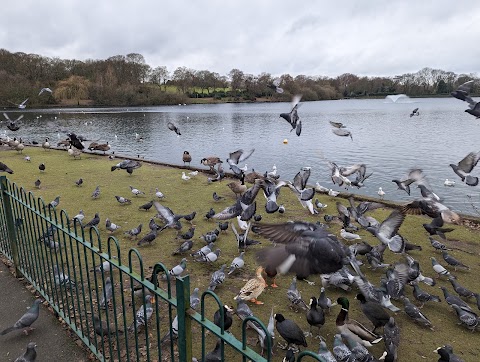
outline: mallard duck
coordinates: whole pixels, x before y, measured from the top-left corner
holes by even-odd
[[[337,303],[342,307],[338,315],[336,320],[336,324],[338,331],[342,334],[348,335],[349,337],[367,347],[370,347],[374,344],[381,342],[382,338],[371,332],[364,326],[355,320],[349,319],[348,315],[349,309],[349,300],[345,297],[341,297],[337,299]]]
[[[243,286],[238,294],[234,299],[235,300],[240,299],[249,301],[256,304],[265,304],[257,300],[258,296],[262,293],[264,289],[267,285],[262,275],[263,267],[258,267],[256,270],[256,277],[250,280]]]
[[[189,163],[190,166],[190,163],[192,159],[192,158],[188,151],[184,151],[183,154],[182,159],[184,163],[184,165],[187,163]]]

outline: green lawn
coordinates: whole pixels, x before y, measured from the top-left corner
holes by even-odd
[[[128,249],[137,245],[124,236],[123,232],[143,222],[146,235],[148,220],[156,214],[153,207],[148,213],[137,208],[155,197],[155,187],[159,188],[166,196],[161,203],[170,208],[176,213],[185,214],[197,210],[194,250],[198,249],[205,244],[197,237],[217,227],[215,222],[206,220],[203,216],[211,207],[219,211],[235,203],[235,196],[226,185],[229,181],[207,184],[207,174],[200,173],[187,182],[181,179],[182,169],[160,166],[146,163],[131,176],[121,169],[111,173],[110,167],[121,160],[111,160],[101,155],[83,154],[81,159],[75,160],[65,152],[31,147],[20,154],[10,149],[0,152],[0,160],[16,172],[7,178],[49,202],[60,194],[60,208],[65,209],[71,218],[82,208],[88,221],[99,211],[101,219],[99,230],[106,240],[105,217],[122,227],[116,234],[125,255]],[[435,327],[433,331],[414,324],[403,312],[396,313],[395,318],[401,329],[401,342],[398,361],[432,361],[439,357],[432,351],[439,346],[450,343],[456,352],[466,361],[476,361],[480,353],[479,336],[458,325],[456,316],[445,302],[439,286],[445,286],[453,292],[450,283],[445,279],[440,279],[435,287],[421,285],[422,289],[441,296],[442,303],[426,304],[422,311],[429,317]],[[455,250],[451,254],[472,268],[468,271],[451,272],[457,275],[458,281],[469,289],[480,292],[480,283],[474,280],[476,273],[480,273],[480,235],[478,231],[461,226],[452,226],[456,229],[448,235],[449,239],[445,244],[468,250],[471,254]],[[250,307],[258,317],[267,324],[271,309],[296,321],[305,331],[309,327],[302,312],[297,313],[289,309],[286,291],[292,281],[292,274],[277,278],[278,289],[267,288],[259,298],[266,305]],[[422,246],[424,251],[414,251],[410,254],[418,260],[425,275],[434,277],[430,259],[433,255],[445,266],[442,256],[431,247],[422,223],[429,222],[430,218],[408,215],[399,232],[411,242]],[[218,261],[212,265],[197,264],[188,256],[187,267],[192,286],[205,290],[211,274],[223,264],[229,265],[233,258],[239,254],[233,233],[229,228],[227,233],[221,235],[217,243],[222,252]],[[164,230],[151,245],[139,247],[148,274],[148,267],[157,262],[163,262],[168,268],[177,264],[183,256],[171,256],[171,252],[180,245],[174,230]],[[255,252],[271,244],[251,233],[250,237],[261,240],[262,244],[248,248],[245,256],[246,268],[229,277],[215,290],[225,304],[233,305],[233,298],[248,279],[254,276],[255,262]],[[311,216],[287,189],[282,189],[279,201],[286,206],[286,214],[265,214],[263,194],[259,193],[257,201],[258,212],[264,216],[262,222],[275,223],[297,220],[315,222],[319,220],[323,222],[323,213],[319,216]],[[327,289],[327,295],[333,300],[344,294],[350,299],[351,317],[371,327],[370,322],[363,316],[354,297],[356,290],[348,293],[339,290]],[[321,333],[330,348],[336,331],[335,319],[340,307],[334,307]],[[320,283],[318,275],[310,278],[318,283],[313,287],[303,282],[298,282],[298,287],[307,303],[311,296],[318,296],[320,292]],[[329,204],[326,213],[336,214],[335,201],[347,204],[347,200],[318,194],[319,201]],[[380,270],[373,271],[363,267],[369,279],[378,286],[384,272]],[[392,210],[380,209],[370,214],[380,220],[385,219]],[[386,262],[404,261],[403,257],[385,251]],[[121,205],[114,199],[115,194],[132,199],[132,205]],[[378,242],[367,231],[359,231],[360,236],[373,245]],[[236,337],[241,338],[240,324],[237,318],[231,330]],[[135,197],[130,191],[130,185],[144,191],[147,195]],[[370,349],[378,359],[384,347],[382,343]],[[308,337],[309,348],[316,351],[318,347],[318,339]],[[102,194],[95,201],[90,196],[98,184]],[[227,199],[217,202],[213,201],[211,194],[215,191]],[[340,225],[333,222],[331,226],[332,233],[339,235]],[[37,167],[42,161],[46,166],[46,171],[42,174]],[[77,187],[74,182],[81,177],[85,180],[83,186]],[[412,288],[406,287],[406,295],[413,301]],[[36,179],[41,179],[41,188],[36,190],[34,183]],[[283,354],[282,350],[275,357],[275,361],[281,361]],[[213,348],[215,341],[208,341],[207,349]],[[25,154],[31,156],[31,163],[24,160]],[[213,317],[214,307],[207,311]],[[182,232],[188,230],[188,225],[184,225]],[[397,306],[402,307],[402,303],[394,301]],[[195,330],[195,335],[199,337],[199,331]],[[283,340],[277,334],[277,341]]]

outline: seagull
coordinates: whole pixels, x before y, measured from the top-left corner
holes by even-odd
[[[46,87],[47,88],[42,88],[39,93],[38,96],[39,96],[43,93],[45,92],[52,93],[52,90],[50,88]]]
[[[8,122],[7,124],[7,128],[12,131],[16,131],[20,129],[20,127],[15,123],[20,120],[24,117],[24,115],[20,115],[16,120],[12,121],[6,113],[3,113],[4,116]]]
[[[333,189],[329,189],[328,194],[330,196],[335,197],[339,195],[340,193],[340,192],[332,190]]]
[[[383,199],[385,195],[385,193],[382,188],[383,187],[379,187],[378,192],[377,190],[377,194],[381,197],[379,198]]]
[[[19,109],[24,109],[26,108],[26,104],[29,99],[28,97],[27,99],[25,99],[22,103],[18,104],[11,102],[9,102],[15,105],[18,106]]]
[[[182,174],[181,178],[186,181],[191,179],[191,177],[186,175],[185,172],[182,172]]]
[[[447,179],[445,179],[444,184],[444,186],[448,186],[451,187],[455,186],[455,181]]]
[[[360,235],[348,232],[344,229],[341,229],[340,234],[342,238],[348,241],[351,240],[359,240],[361,239]]]

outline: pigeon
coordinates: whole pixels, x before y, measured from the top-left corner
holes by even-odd
[[[300,293],[297,288],[297,284],[296,283],[297,279],[295,276],[290,286],[287,291],[287,296],[290,301],[291,302],[290,307],[295,306],[298,311],[298,307],[299,307],[304,310],[308,310],[308,308],[307,304],[303,300]]]
[[[16,358],[14,362],[34,362],[36,358],[37,354],[36,349],[35,349],[37,346],[35,342],[31,342],[29,343],[28,343],[26,352],[20,356]]]
[[[194,237],[195,227],[191,227],[186,233],[182,234],[180,234],[180,238],[187,240],[192,239],[193,235]]]
[[[134,160],[123,160],[123,161],[111,167],[111,171],[115,171],[117,169],[121,169],[125,170],[131,175],[133,172],[133,170],[140,168],[142,164],[138,161]]]
[[[183,215],[183,219],[189,222],[190,222],[191,225],[194,226],[192,222],[194,219],[196,215],[196,211],[193,211],[192,213],[185,215]]]
[[[145,326],[146,324],[153,314],[153,308],[151,302],[153,297],[147,294],[145,297],[145,304],[141,305],[137,311],[136,313],[135,320],[129,328],[129,331],[132,332],[136,329],[138,332],[138,330],[141,326]]]
[[[156,191],[155,194],[158,199],[163,199],[165,197],[163,193],[160,191],[159,190],[157,187],[155,190]]]
[[[43,302],[39,299],[36,299],[33,304],[19,320],[12,326],[2,331],[0,335],[4,335],[18,329],[24,329],[24,333],[28,336],[28,332],[34,330],[31,326],[38,318],[39,314],[39,305]]]
[[[80,210],[79,213],[72,218],[72,221],[75,221],[76,220],[81,223],[84,219],[85,216],[83,210]]]
[[[179,136],[181,135],[181,133],[179,129],[174,123],[170,122],[168,122],[167,126],[169,130],[173,131],[174,132]]]
[[[218,259],[221,250],[218,247],[215,251],[211,252],[200,258],[196,259],[195,260],[195,261],[200,262],[206,262],[210,263],[214,262]]]
[[[108,303],[111,299],[113,294],[112,283],[110,277],[107,277],[105,281],[105,285],[99,305],[99,308],[103,309],[107,309]]]
[[[341,229],[340,234],[342,238],[348,241],[355,240],[359,240],[361,239],[360,235],[348,232],[344,229]]]
[[[111,222],[110,219],[107,218],[106,221],[106,229],[112,233],[113,233],[120,228],[121,228],[120,226]]]
[[[292,100],[292,108],[290,112],[288,113],[282,113],[281,112],[280,117],[284,119],[290,124],[292,128],[290,131],[291,131],[295,130],[298,137],[299,135],[300,137],[302,127],[301,122],[299,119],[297,111],[299,106],[299,102],[300,102],[302,96],[300,95],[295,95]]]
[[[366,229],[376,236],[384,245],[387,245],[390,250],[396,253],[403,252],[405,247],[405,240],[399,235],[397,233],[399,229],[405,218],[405,214],[398,210],[394,210],[377,228],[369,226]]]
[[[223,199],[224,201],[225,197],[219,195],[215,192],[213,192],[213,197],[214,201],[218,202],[219,201]]]
[[[252,149],[246,152],[242,149],[240,149],[236,151],[229,154],[229,156],[226,160],[230,167],[230,168],[236,176],[240,178],[247,169],[246,165],[242,168],[241,169],[238,165],[246,160],[252,155],[255,150],[256,149]]]
[[[231,275],[234,271],[238,269],[243,268],[244,264],[244,256],[245,252],[242,251],[239,256],[235,257],[232,262],[229,269],[228,274],[229,275]]]
[[[451,276],[447,279],[451,282],[452,286],[457,294],[465,298],[469,298],[474,296],[476,294],[475,293],[462,286],[459,282],[457,282],[456,278],[452,276]]]
[[[158,231],[162,231],[167,228],[173,228],[178,230],[182,228],[180,221],[181,218],[183,218],[183,215],[175,215],[171,209],[162,205],[158,202],[154,201],[154,205],[158,213],[158,215],[165,223],[165,225]]]
[[[187,240],[180,245],[180,247],[175,250],[172,254],[172,255],[176,255],[184,253],[190,250],[193,246],[193,241],[191,240]]]
[[[202,258],[204,257],[211,252],[214,245],[214,243],[212,242],[207,245],[203,246],[202,248],[195,252],[191,254],[192,257],[197,258]]]
[[[442,253],[443,258],[449,265],[453,266],[456,271],[457,267],[463,268],[469,270],[470,268],[456,259],[447,252],[448,251],[443,250]]]
[[[195,288],[193,292],[193,293],[190,294],[190,307],[195,310],[201,302],[199,295],[199,288]]]
[[[277,78],[273,80],[272,83],[267,85],[267,87],[273,90],[277,93],[281,94],[284,92],[283,88],[279,87],[280,83],[281,83],[281,79],[279,78]]]
[[[100,195],[100,189],[98,185],[94,191],[91,196],[93,199],[97,199]]]
[[[421,308],[423,307],[424,303],[431,301],[436,302],[441,302],[441,300],[438,296],[430,294],[427,292],[421,289],[420,288],[416,282],[413,286],[414,290],[413,291],[413,295],[415,299],[422,303],[420,307]]]
[[[99,214],[97,213],[95,213],[95,215],[93,219],[88,222],[88,223],[83,226],[85,227],[90,227],[97,226],[99,224],[100,220]]]
[[[131,204],[131,200],[121,196],[115,195],[116,200],[121,204],[123,205],[127,204]]]
[[[168,272],[169,275],[173,277],[177,277],[181,275],[185,270],[186,268],[187,259],[185,258],[183,258],[178,265],[175,266],[171,268]]]
[[[392,182],[395,182],[397,185],[398,186],[398,190],[404,190],[409,196],[410,194],[410,185],[416,180],[410,179],[409,179],[401,181],[397,179],[393,179]]]
[[[143,245],[147,243],[150,244],[156,239],[158,231],[157,229],[153,229],[146,235],[141,239],[138,241],[137,245],[139,246]]]
[[[438,353],[440,356],[439,362],[463,362],[465,361],[453,353],[453,347],[449,345],[445,345],[442,347],[438,347],[434,352]]]
[[[34,183],[36,188],[39,189],[40,189],[41,184],[41,180],[39,179],[37,179]]]
[[[38,168],[39,168],[40,171],[43,172],[45,171],[46,167],[44,163],[41,163]]]
[[[214,272],[211,276],[209,285],[208,290],[213,291],[217,288],[216,287],[223,283],[226,277],[225,272],[226,265],[224,264],[223,264],[220,269]]]
[[[60,196],[57,196],[54,200],[49,203],[49,207],[51,207],[56,208],[58,205],[60,201]]]
[[[460,321],[460,323],[464,325],[473,332],[474,331],[475,331],[480,322],[480,319],[477,314],[471,311],[472,310],[467,310],[455,304],[451,304],[452,308],[454,309],[457,314],[457,316]]]
[[[153,204],[153,200],[151,200],[151,201],[144,204],[140,206],[139,205],[139,210],[143,210],[148,211],[152,208]]]
[[[219,340],[217,341],[214,349],[206,354],[204,362],[219,362],[223,361],[221,350],[221,346],[222,342],[221,339],[217,339]]]
[[[456,305],[462,308],[471,312],[473,312],[473,311],[469,305],[464,301],[460,298],[454,295],[450,294],[447,288],[442,286],[440,288],[443,292],[445,300],[450,306]]]
[[[123,330],[115,328],[115,324],[108,325],[106,321],[104,320],[100,321],[100,318],[96,315],[94,313],[93,318],[93,323],[94,329],[96,334],[102,337],[107,336],[114,336],[118,333],[119,334],[123,334],[124,332]]]
[[[216,213],[214,209],[212,207],[205,215],[205,217],[207,220],[212,218]]]
[[[450,232],[455,230],[452,228],[443,228],[444,222],[441,216],[437,217],[432,219],[432,220],[429,224],[425,223],[423,225],[424,229],[431,235],[437,235],[441,237],[442,239],[446,240],[446,238],[445,233]]]
[[[467,97],[468,97],[471,90],[471,86],[473,85],[474,81],[473,79],[462,84],[454,91],[450,93],[452,96],[458,99],[463,101],[467,101]]]
[[[453,170],[461,179],[464,182],[469,186],[477,186],[479,182],[479,177],[471,176],[470,174],[480,159],[480,152],[470,152],[467,156],[460,161],[457,165],[451,163],[450,166]]]
[[[136,228],[131,229],[125,232],[124,234],[129,236],[131,239],[132,237],[136,239],[137,237],[141,232],[143,224],[139,224]]]
[[[416,322],[429,328],[433,328],[433,326],[431,322],[415,305],[410,302],[408,298],[404,297],[403,296],[404,305],[405,303],[405,308],[404,310],[407,315]]]
[[[134,188],[134,187],[130,185],[129,188],[130,186],[131,191],[135,196],[144,195],[145,193],[145,192],[138,190],[140,189]]]
[[[81,178],[76,181],[75,182],[76,186],[80,187],[83,183],[83,179]]]
[[[57,265],[53,265],[54,270],[54,274],[55,284],[58,286],[63,286],[69,289],[73,287],[75,287],[75,281],[71,280],[69,276],[60,271],[59,270]]]

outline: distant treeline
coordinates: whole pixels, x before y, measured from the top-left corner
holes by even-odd
[[[0,48],[0,107],[14,107],[29,97],[27,106],[34,107],[65,105],[126,106],[172,104],[198,102],[267,101],[289,101],[294,94],[303,94],[303,100],[322,100],[348,98],[383,97],[390,94],[404,93],[411,97],[426,96],[447,95],[460,84],[472,79],[478,79],[477,74],[456,74],[452,72],[437,69],[425,68],[417,72],[389,77],[361,77],[348,73],[335,77],[298,75],[294,77],[288,74],[279,77],[280,86],[285,92],[277,93],[273,85],[274,77],[268,73],[262,73],[258,75],[247,74],[238,69],[232,69],[226,76],[206,70],[197,70],[180,67],[171,72],[164,66],[153,68],[146,63],[143,55],[135,53],[113,56],[105,60],[95,60],[91,59],[83,61],[44,57],[40,55],[19,52],[13,53]],[[54,92],[38,95],[40,88],[49,87]],[[476,84],[472,93],[477,93]]]

